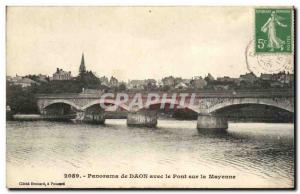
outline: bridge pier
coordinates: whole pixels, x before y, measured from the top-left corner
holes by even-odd
[[[85,113],[84,120],[82,120],[86,123],[97,124],[104,124],[105,122],[105,117],[104,112],[102,113],[95,113],[91,112],[93,113]]]
[[[81,111],[77,111],[76,114],[75,122],[79,123],[83,123],[98,124],[104,124],[105,122],[105,117],[104,112],[97,112]]]
[[[228,123],[227,118],[214,115],[210,114],[200,114],[198,115],[197,124],[197,129],[200,131],[205,131],[203,130],[212,131],[225,131],[228,127]]]
[[[144,111],[133,112],[129,112],[127,116],[127,125],[130,126],[150,127],[156,127],[157,123],[157,113],[156,111],[142,110]]]

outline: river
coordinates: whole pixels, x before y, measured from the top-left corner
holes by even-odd
[[[293,187],[294,181],[294,124],[236,123],[229,123],[228,132],[220,134],[202,133],[197,131],[195,121],[158,120],[157,129],[139,128],[131,128],[126,126],[126,120],[106,120],[104,125],[92,125],[42,121],[28,122],[7,121],[7,173],[8,184],[16,184],[21,181],[65,181],[67,186],[74,187],[82,186],[89,187],[114,187],[114,184],[130,187],[136,186],[147,187],[261,187]],[[235,175],[235,180],[225,180],[203,179],[191,180],[176,178],[169,180],[149,180],[133,179],[115,180],[93,179],[84,178],[80,179],[64,179],[64,173],[97,174],[128,174],[132,173],[163,174],[173,174],[202,175],[206,176],[210,174],[223,175]]]

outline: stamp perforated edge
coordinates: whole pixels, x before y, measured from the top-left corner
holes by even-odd
[[[295,7],[293,6],[256,6],[258,7],[254,7],[252,12],[253,16],[253,29],[252,34],[253,32],[253,37],[254,45],[253,43],[254,49],[254,54],[257,55],[290,55],[294,56],[295,38],[294,40],[295,31],[295,27],[294,29],[295,23],[295,13],[294,15]],[[255,23],[256,17],[255,19],[256,15],[255,13],[256,9],[291,9],[291,45],[291,52],[272,52],[274,53],[268,52],[256,52],[255,45],[256,47],[256,31],[255,33],[256,27]],[[294,63],[294,58],[293,61]]]

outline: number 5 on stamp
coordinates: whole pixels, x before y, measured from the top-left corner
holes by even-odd
[[[292,47],[293,39],[292,35],[293,15],[293,9],[282,9],[268,8],[262,9],[262,8],[255,9],[255,53],[292,53]]]

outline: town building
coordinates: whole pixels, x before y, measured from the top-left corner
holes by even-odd
[[[162,88],[163,87],[163,83],[162,80],[158,80],[157,82],[157,86],[158,88]]]
[[[46,75],[38,74],[37,77],[36,81],[41,82],[48,82],[49,81],[49,77]]]
[[[182,81],[182,78],[181,77],[178,77],[174,78],[174,88],[178,83],[179,85]]]
[[[191,79],[182,79],[182,81],[181,82],[185,84],[189,87],[191,84]]]
[[[274,74],[272,76],[272,80],[274,81],[278,81],[282,83],[287,84],[293,82],[294,82],[294,74],[287,73],[283,72],[278,72],[280,73]]]
[[[244,81],[248,83],[253,83],[258,79],[256,75],[252,72],[251,73],[247,73],[243,75],[240,75],[240,81]]]
[[[127,86],[128,89],[144,89],[144,87],[146,84],[145,80],[129,80]]]
[[[29,87],[33,85],[34,84],[38,84],[37,82],[31,79],[30,78],[17,76],[17,78],[15,79],[13,78],[11,82],[14,85],[18,85],[22,87],[23,88]]]
[[[187,89],[189,87],[186,83],[182,82],[178,83],[175,87],[177,89]]]
[[[260,80],[261,79],[265,81],[272,81],[273,79],[273,74],[266,74],[262,73],[260,76]]]
[[[288,84],[294,82],[294,74],[286,74],[282,76],[279,78],[279,81],[282,83],[284,83]]]
[[[8,81],[11,81],[13,83],[17,82],[23,79],[23,77],[18,75],[14,76],[16,77],[10,77]]]
[[[225,76],[223,77],[218,77],[217,80],[219,82],[232,82],[233,80],[233,78],[228,77],[230,76]]]
[[[65,71],[62,69],[57,68],[56,72],[54,73],[52,78],[49,79],[52,80],[69,80],[73,79],[72,74],[71,76],[71,71]]]
[[[152,89],[157,87],[157,81],[154,79],[146,79],[145,81],[145,85],[148,89]]]
[[[294,82],[294,74],[287,73],[283,72],[278,72],[280,73],[272,74],[262,74],[260,75],[260,79],[267,81],[279,82],[281,83],[288,84],[292,82]],[[272,84],[275,85],[277,84]]]
[[[178,83],[176,83],[175,88],[178,89],[186,89],[191,87],[191,79],[180,79],[182,80]]]
[[[105,76],[100,77],[99,79],[101,83],[101,85],[105,86],[109,86],[109,79]]]
[[[170,77],[166,77],[162,79],[163,86],[174,87],[175,85],[175,78],[172,76],[168,76]]]
[[[218,77],[216,81],[219,83],[217,84],[223,84],[223,85],[225,84],[234,83],[238,85],[239,85],[239,84],[241,80],[238,78],[232,78],[228,76],[223,76],[225,77]]]
[[[192,81],[191,79],[191,84],[193,88],[197,89],[201,89],[205,87],[207,84],[207,83],[201,76],[199,77],[194,77]]]

